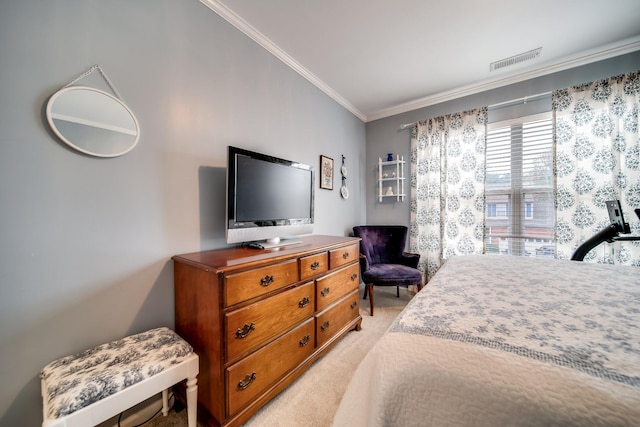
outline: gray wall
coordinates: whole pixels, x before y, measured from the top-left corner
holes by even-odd
[[[410,225],[410,201],[394,202],[386,199],[380,204],[375,197],[376,165],[379,157],[384,156],[389,152],[399,153],[409,160],[411,128],[400,130],[400,125],[483,106],[487,106],[568,87],[572,85],[596,80],[630,72],[640,70],[640,51],[632,53],[572,69],[484,92],[367,123],[366,128],[367,149],[366,154],[366,162],[363,167],[367,181],[365,186],[366,190],[366,216],[368,224],[399,224]],[[405,172],[408,178],[411,172],[407,169]]]
[[[364,192],[365,124],[196,0],[25,0],[0,2],[0,278],[0,426],[39,426],[42,418],[38,373],[52,359],[148,328],[174,324],[172,254],[224,247],[224,189],[227,145],[235,145],[318,166],[320,153],[338,160],[346,155],[351,196],[347,201],[340,198],[338,178],[332,191],[316,189],[315,234],[346,235],[353,225],[364,223]],[[138,146],[126,156],[112,159],[93,158],[74,152],[56,140],[46,125],[42,111],[49,96],[96,63],[101,66],[139,120],[142,135]],[[89,78],[98,83],[103,80],[94,73]]]

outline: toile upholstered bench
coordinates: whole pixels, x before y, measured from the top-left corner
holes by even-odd
[[[161,392],[163,400],[163,416],[168,414],[168,388],[186,379],[186,391],[188,427],[197,427],[197,376],[199,372],[198,358],[190,345],[169,328],[163,327],[134,335],[89,349],[80,353],[55,360],[44,367],[41,373],[41,389],[43,400],[43,427],[81,427],[94,426]]]

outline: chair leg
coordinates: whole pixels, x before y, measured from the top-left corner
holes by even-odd
[[[399,299],[399,286],[397,286],[397,296]]]
[[[368,299],[367,298],[368,292],[368,285],[365,284],[363,299],[364,300]]]
[[[417,286],[418,292],[423,288],[423,285],[422,284],[418,284]]]
[[[370,311],[372,317],[374,314],[374,294],[373,285],[366,285],[366,288],[368,288],[368,290],[370,297]]]

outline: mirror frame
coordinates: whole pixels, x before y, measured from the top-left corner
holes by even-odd
[[[134,149],[140,138],[140,129],[138,121],[130,108],[123,102],[119,99],[108,93],[98,89],[86,86],[69,86],[61,89],[54,93],[47,102],[46,111],[47,120],[52,130],[62,141],[73,149],[88,155],[107,158],[122,156]],[[94,92],[106,97],[120,106],[129,114],[135,126],[135,137],[132,143],[125,149],[121,151],[110,153],[91,151],[80,147],[66,137],[56,126],[54,122],[55,114],[52,109],[56,100],[67,93],[78,90]],[[101,127],[86,123],[82,123],[95,127]]]

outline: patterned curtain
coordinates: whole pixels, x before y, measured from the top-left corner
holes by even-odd
[[[421,121],[414,127],[411,138],[411,211],[410,250],[421,254],[421,268],[429,280],[437,271],[445,259],[457,254],[482,253],[484,232],[484,168],[487,107]]]
[[[633,210],[640,207],[640,141],[639,137],[640,83],[640,72],[635,72],[553,92],[553,110],[555,118],[556,160],[556,198],[557,220],[556,224],[557,258],[569,258],[580,244],[610,224],[605,201],[620,199],[625,219],[631,226],[632,235],[640,235],[640,224]],[[640,265],[640,242],[617,242],[612,244],[602,244],[590,251],[584,259],[591,262]]]

